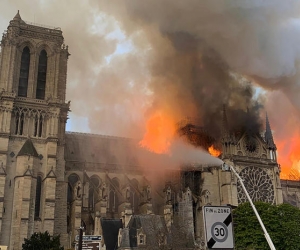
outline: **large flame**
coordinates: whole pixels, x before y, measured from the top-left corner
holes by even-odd
[[[299,131],[296,131],[292,137],[287,140],[280,140],[277,142],[278,154],[278,162],[281,166],[281,178],[284,179],[296,180],[300,180],[300,136]]]
[[[171,147],[172,140],[176,132],[176,123],[172,117],[166,114],[162,111],[158,111],[151,116],[148,120],[146,124],[146,132],[143,138],[140,142],[140,146],[144,147],[151,151],[156,153],[163,154],[169,153],[170,145]]]
[[[270,110],[271,118],[270,123],[274,132],[274,140],[276,144],[277,148],[277,161],[281,167],[280,179],[300,180],[300,119],[298,111],[286,97],[284,94],[278,91],[268,93],[267,109]],[[278,100],[280,100],[280,105],[278,105]]]
[[[146,130],[143,139],[139,143],[140,146],[159,154],[166,154],[170,153],[170,148],[177,130],[177,123],[180,118],[173,114],[172,111],[158,110],[151,115],[147,120],[146,125]],[[289,129],[288,125],[284,127],[284,131],[288,131],[284,135],[276,133],[273,135],[277,146],[278,159],[277,160],[281,167],[280,179],[300,180],[300,129],[295,129],[295,124]],[[212,145],[208,149],[208,151],[212,156],[217,157],[222,153]],[[288,124],[294,124],[293,122]]]
[[[211,145],[208,149],[208,151],[211,155],[216,157],[220,156],[221,153],[222,152],[217,149],[213,147],[215,146]]]

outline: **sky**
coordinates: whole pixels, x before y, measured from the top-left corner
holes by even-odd
[[[115,72],[110,71],[110,63],[115,60],[116,55],[121,54],[127,54],[134,50],[131,42],[120,28],[117,21],[113,17],[109,17],[104,13],[97,10],[88,4],[84,4],[80,1],[7,1],[5,0],[0,2],[0,30],[6,30],[10,20],[14,17],[18,10],[23,20],[37,24],[48,25],[52,27],[59,27],[62,29],[66,44],[69,45],[69,50],[71,54],[68,64],[67,100],[71,100],[71,110],[67,124],[67,130],[72,131],[98,133],[116,135],[123,135],[122,129],[113,129],[111,123],[120,123],[118,118],[119,114],[128,113],[125,109],[130,109],[131,106],[136,104],[128,101],[131,95],[130,90],[130,83],[120,84],[121,77],[117,76],[115,83],[110,80],[106,81],[108,78],[113,79]],[[132,116],[132,119],[136,119],[140,114],[130,112],[127,116]],[[89,121],[92,118],[97,121],[92,127]],[[132,125],[123,120],[123,127]],[[123,64],[119,70],[126,70]],[[118,91],[123,97],[118,99]],[[105,72],[101,78],[101,72]]]

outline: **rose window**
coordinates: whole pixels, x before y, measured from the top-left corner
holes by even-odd
[[[246,136],[244,142],[243,141],[245,152],[246,150],[246,154],[249,156],[255,157],[256,156],[259,154],[259,143],[255,137],[251,136]]]
[[[262,169],[258,167],[245,167],[239,174],[243,180],[246,188],[253,202],[257,201],[261,201],[266,202],[273,204],[275,202],[274,195],[273,184],[271,179],[267,173]],[[238,197],[238,202],[239,204],[245,202],[249,201],[248,200],[245,194],[239,181],[238,181],[237,185]]]

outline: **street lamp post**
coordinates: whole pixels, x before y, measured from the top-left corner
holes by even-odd
[[[78,250],[82,250],[83,236],[83,231],[84,227],[81,226],[78,230],[79,232],[78,249]]]
[[[254,205],[250,196],[244,185],[243,180],[236,171],[233,166],[229,165],[228,165],[225,163],[223,163],[222,166],[222,170],[228,171],[231,170],[235,175],[238,179],[240,183],[253,210],[259,222],[264,233],[264,235],[266,239],[271,250],[276,250],[276,249],[265,227],[256,209],[255,205]]]

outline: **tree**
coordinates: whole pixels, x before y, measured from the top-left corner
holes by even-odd
[[[60,236],[51,236],[47,231],[43,233],[35,233],[28,239],[24,239],[24,243],[22,245],[22,249],[25,250],[32,250],[36,249],[43,250],[61,250],[65,249],[61,246],[60,245]]]
[[[255,205],[270,236],[277,250],[290,250],[299,249],[300,241],[300,211],[299,209],[288,204],[282,204],[277,206],[261,202],[256,202]],[[269,247],[259,223],[249,203],[245,203],[238,206],[233,212],[234,233],[236,249],[246,249],[250,250],[254,249],[269,250]]]

